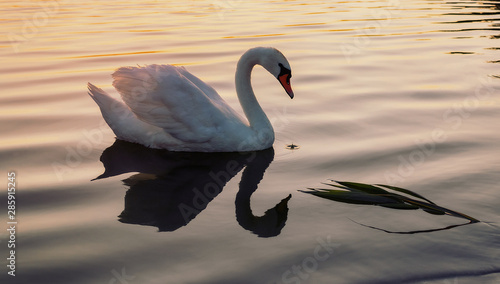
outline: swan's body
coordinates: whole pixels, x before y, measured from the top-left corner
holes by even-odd
[[[173,151],[212,152],[254,151],[270,148],[274,141],[274,132],[271,124],[255,97],[250,82],[251,69],[257,64],[261,65],[279,80],[292,99],[293,93],[289,81],[291,74],[289,63],[283,55],[275,48],[252,48],[244,54],[238,62],[236,74],[236,90],[244,112],[248,119],[248,123],[223,100],[214,89],[190,73],[185,68],[168,65],[150,65],[142,67],[121,67],[112,74],[114,86],[121,95],[123,101],[115,99],[99,88],[89,83],[89,94],[100,107],[103,117],[118,139],[141,144],[153,148],[167,149]]]

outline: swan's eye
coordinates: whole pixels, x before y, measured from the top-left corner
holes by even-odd
[[[292,77],[291,70],[283,66],[283,64],[279,63],[280,70],[280,74],[278,75],[278,79],[280,79],[283,75],[287,75],[286,78],[287,83],[289,84],[290,78]]]

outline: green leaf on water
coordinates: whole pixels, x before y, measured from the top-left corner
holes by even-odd
[[[371,205],[376,204],[394,204],[398,203],[402,204],[402,202],[385,196],[367,194],[362,192],[354,191],[339,190],[319,189],[313,189],[310,191],[302,191],[302,192],[311,194],[320,197],[332,200],[346,203],[357,204],[367,204]]]
[[[398,187],[386,185],[381,184],[377,184],[375,185],[385,187],[387,188],[396,191],[400,192],[416,197],[427,201],[432,204],[434,204],[435,203],[418,194],[409,190]]]
[[[308,191],[300,191],[302,192],[339,202],[354,204],[373,205],[394,209],[405,210],[412,210],[421,209],[428,213],[436,215],[448,215],[469,220],[471,223],[480,222],[480,221],[467,215],[439,206],[421,195],[407,189],[388,185],[379,184],[373,185],[361,183],[340,181],[330,180],[338,184],[330,183],[323,184],[334,187],[339,189],[312,188],[308,188]],[[420,199],[418,200],[399,194],[390,192],[380,187],[382,187]]]
[[[332,180],[344,186],[349,188],[358,190],[371,194],[386,194],[390,193],[381,188],[373,186],[374,185],[365,184],[361,183],[349,182],[338,181]]]
[[[418,206],[425,211],[432,214],[444,215],[444,214],[460,218],[463,218],[468,220],[472,222],[480,222],[480,221],[474,218],[459,212],[454,211],[437,205],[419,201],[408,198],[405,201],[411,204]],[[435,212],[436,213],[431,213],[431,212]]]
[[[389,204],[380,204],[378,205],[384,207],[388,208],[404,210],[415,210],[420,208],[420,207],[409,204],[403,203],[391,203]]]

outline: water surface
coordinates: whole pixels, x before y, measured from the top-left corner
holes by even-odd
[[[7,276],[7,233],[1,233],[2,283],[500,283],[500,174],[500,139],[499,54],[500,21],[498,1],[256,1],[83,1],[60,1],[1,3],[0,79],[1,171],[17,171],[16,277]],[[292,84],[296,97],[291,101],[275,80],[261,68],[255,68],[252,80],[258,99],[274,125],[277,139],[272,150],[251,154],[205,155],[165,153],[117,142],[93,101],[86,93],[87,81],[113,93],[110,74],[118,67],[157,63],[185,65],[188,70],[213,86],[238,112],[242,112],[234,92],[234,73],[237,60],[244,51],[255,46],[273,46],[285,53],[293,69]],[[359,223],[398,232],[437,229],[465,222],[460,218],[427,214],[421,210],[396,210],[375,206],[341,203],[298,192],[309,187],[319,187],[329,179],[396,185],[413,191],[446,208],[472,216],[482,222],[434,232],[411,234],[392,234],[360,225]],[[292,143],[301,147],[292,151],[286,147]],[[2,191],[2,204],[6,204],[6,190]]]

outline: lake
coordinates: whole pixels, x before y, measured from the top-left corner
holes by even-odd
[[[500,1],[238,1],[95,1],[49,0],[0,3],[1,18],[0,168],[5,178],[0,197],[3,229],[0,235],[1,283],[436,283],[500,283],[500,274],[500,35]],[[271,46],[280,50],[291,64],[295,97],[291,101],[277,81],[260,67],[253,69],[252,82],[256,97],[273,124],[277,138],[272,149],[250,153],[176,153],[151,149],[117,140],[87,92],[87,81],[117,96],[110,74],[119,67],[153,64],[179,64],[212,86],[238,113],[243,113],[236,96],[234,78],[237,60],[248,49],[257,46]],[[307,194],[308,188],[336,189],[331,181],[383,184],[407,189],[405,209],[373,205],[374,196],[359,186],[350,193],[342,186],[344,201]],[[398,203],[404,191],[390,197]]]

